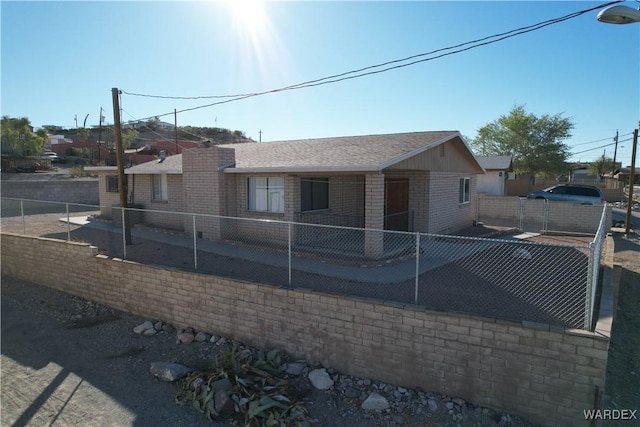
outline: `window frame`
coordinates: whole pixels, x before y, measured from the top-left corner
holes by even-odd
[[[310,212],[327,211],[330,207],[330,181],[329,177],[305,177],[300,179],[300,211],[305,213]],[[318,202],[316,196],[324,198],[322,199],[317,207],[313,202]],[[314,189],[313,188],[319,185],[327,188],[323,190]],[[308,195],[308,201],[305,200],[305,195]],[[307,187],[304,183],[310,184]],[[310,193],[305,193],[305,191],[310,191]]]
[[[459,179],[459,199],[458,201],[459,205],[467,204],[471,202],[471,177],[463,177]]]
[[[168,202],[168,195],[167,174],[151,174],[151,195],[152,201],[159,202]],[[159,183],[155,181],[159,178]]]
[[[247,211],[262,213],[266,213],[283,214],[285,209],[284,177],[274,176],[253,176],[247,178],[247,194],[246,203]],[[274,196],[277,198],[278,206],[272,206]],[[259,190],[264,199],[260,202],[258,195]],[[264,180],[263,183],[257,181]],[[265,206],[264,210],[261,206]]]
[[[105,178],[106,178],[105,182],[106,186],[106,192],[111,193],[118,193],[119,191],[118,176],[116,175],[106,175]],[[115,181],[115,187],[113,187],[113,181]]]

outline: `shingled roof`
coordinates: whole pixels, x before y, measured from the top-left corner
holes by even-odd
[[[182,154],[175,155],[166,157],[163,161],[159,160],[155,160],[144,163],[125,169],[125,174],[182,174]]]
[[[381,170],[457,137],[462,144],[469,150],[457,131],[436,131],[377,135],[339,137],[269,142],[253,144],[226,144],[219,147],[234,148],[236,163],[226,172],[263,172],[272,171],[283,172],[306,171],[368,171]]]
[[[512,171],[512,156],[508,155],[504,156],[477,156],[476,158],[479,164],[486,170],[501,170]]]
[[[481,168],[471,151],[457,131],[435,131],[377,135],[339,137],[252,143],[223,144],[218,147],[235,149],[235,164],[226,166],[225,172],[247,173],[260,172],[307,172],[312,171],[333,172],[379,171],[449,141],[454,140],[468,152],[470,161],[474,162]],[[127,169],[127,174],[139,174],[182,173],[182,154],[167,157],[164,162],[153,161]]]

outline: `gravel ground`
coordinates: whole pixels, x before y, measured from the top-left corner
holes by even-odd
[[[605,400],[604,405],[606,409],[617,409],[640,410],[640,234],[633,233],[627,238],[617,232],[614,236],[615,246],[615,262],[620,264],[620,285],[617,310],[615,314],[607,368],[607,377],[605,389]],[[608,426],[618,426],[621,421],[612,421],[604,424]],[[635,425],[640,425],[640,415],[636,415]],[[633,425],[632,421],[627,425]]]
[[[221,348],[207,341],[185,345],[177,342],[175,332],[162,332],[150,337],[135,334],[132,328],[148,320],[45,287],[3,276],[2,283],[1,425],[23,426],[60,425],[111,426],[229,426],[234,424],[223,422],[211,423],[192,407],[175,405],[174,400],[178,385],[155,380],[149,373],[150,364],[159,361],[177,362],[197,370],[206,370],[212,368],[216,353]],[[326,391],[315,390],[305,374],[314,367],[307,367],[301,376],[292,376],[289,380],[296,395],[309,411],[308,426],[352,427],[357,426],[378,427],[403,425],[411,427],[440,426],[533,426],[517,416],[497,412],[433,392],[403,389],[373,381],[348,376],[329,370],[336,385]],[[390,410],[364,411],[360,406],[365,398],[375,390],[391,402]],[[438,408],[430,410],[427,403],[431,399]]]

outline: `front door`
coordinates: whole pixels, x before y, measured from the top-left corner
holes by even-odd
[[[410,220],[409,203],[409,178],[385,178],[385,208],[384,229],[388,230],[403,231],[409,231]]]

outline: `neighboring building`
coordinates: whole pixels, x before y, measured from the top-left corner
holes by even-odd
[[[482,193],[488,195],[497,195],[501,196],[505,195],[505,182],[513,172],[512,156],[477,156],[476,159],[486,172],[486,174],[478,174],[477,193]]]
[[[157,211],[181,212],[251,219],[268,219],[301,223],[322,224],[381,230],[417,231],[432,233],[450,232],[473,225],[477,175],[485,172],[457,131],[442,131],[269,142],[231,144],[184,150],[182,154],[128,168],[129,201],[156,212],[145,212],[144,223],[193,233],[193,217],[189,215],[167,215]],[[194,230],[199,237],[215,240],[221,239],[286,241],[286,228],[268,227],[261,223],[214,218],[199,218]],[[92,168],[100,174],[100,199],[106,215],[112,203],[117,203],[117,182],[114,168]],[[371,255],[382,253],[384,243],[379,232],[374,236],[367,231],[364,237],[366,252]],[[311,238],[301,230],[296,230],[296,242]]]

